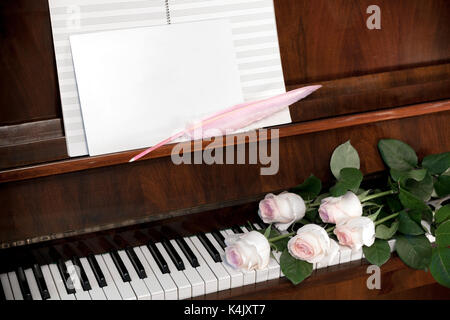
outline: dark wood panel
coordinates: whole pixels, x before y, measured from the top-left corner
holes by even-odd
[[[396,71],[372,74],[357,77],[353,77],[321,82],[322,88],[306,99],[300,101],[289,108],[293,122],[298,122],[347,114],[357,113],[419,103],[423,102],[450,98],[450,63],[431,66],[414,68]],[[304,85],[287,86],[287,90],[293,90]]]
[[[159,219],[170,214],[186,213],[193,208],[200,211],[203,206],[220,207],[224,202],[260,196],[266,193],[291,187],[301,182],[312,173],[327,181],[331,180],[329,169],[329,159],[334,148],[348,139],[362,153],[361,169],[366,174],[384,170],[376,145],[380,138],[397,138],[410,144],[417,152],[420,158],[427,154],[450,151],[450,111],[446,111],[408,118],[369,123],[289,136],[279,140],[280,157],[278,174],[270,176],[260,176],[260,165],[174,165],[169,157],[165,157],[74,172],[0,184],[0,201],[3,205],[0,223],[0,243],[97,227],[110,228],[113,223],[133,223],[133,219]]]
[[[49,162],[68,158],[66,150],[66,142],[63,134],[62,123],[61,119],[52,119],[50,120],[44,120],[0,127],[0,169],[16,167],[45,162]]]
[[[426,103],[400,108],[391,109],[379,112],[372,112],[348,116],[344,116],[328,119],[287,125],[280,128],[279,135],[280,138],[335,129],[351,126],[356,126],[394,119],[400,119],[410,117],[415,117],[437,112],[442,112],[450,110],[450,100],[445,100],[432,103]],[[0,171],[0,183],[34,178],[89,169],[127,163],[134,155],[143,150],[137,150],[92,157],[85,157],[58,162],[8,170]],[[174,144],[169,144],[158,149],[150,154],[140,161],[170,156]],[[205,149],[211,142],[203,142],[202,148]],[[195,143],[191,143],[194,145],[191,150],[197,150]],[[232,143],[236,144],[239,139],[234,139]],[[246,134],[238,134],[237,137],[242,137]],[[248,142],[248,136],[246,140],[242,139],[240,140]]]
[[[397,257],[393,257],[386,264],[381,267],[381,289],[368,290],[366,282],[369,275],[366,271],[369,264],[364,260],[326,268],[317,270],[307,279],[297,286],[292,285],[289,281],[284,278],[216,293],[193,299],[198,300],[206,299],[273,300],[281,299],[285,300],[340,299],[338,300],[382,299],[450,299],[450,289],[441,286],[435,282],[430,273],[409,268]]]
[[[0,125],[13,124],[37,120],[57,118],[61,118],[61,113],[56,68],[55,64],[49,13],[48,12],[48,0],[1,0],[0,6]]]
[[[322,81],[359,75],[427,65],[450,61],[450,2],[446,0],[399,0],[395,1],[381,0],[375,2],[368,0],[285,0],[274,2],[275,6],[280,47],[286,84],[292,85]],[[366,26],[366,21],[369,16],[366,12],[367,7],[374,4],[381,8],[381,30],[369,30]]]

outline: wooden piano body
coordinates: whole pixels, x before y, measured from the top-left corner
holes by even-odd
[[[348,140],[360,151],[362,172],[367,175],[375,175],[385,170],[375,146],[380,138],[400,138],[417,150],[419,157],[450,150],[450,3],[445,0],[375,1],[381,9],[381,30],[371,30],[366,27],[366,9],[373,1],[341,0],[275,0],[278,34],[286,86],[288,90],[308,84],[322,83],[323,88],[306,99],[290,107],[293,123],[280,128],[280,167],[277,175],[261,176],[260,165],[174,165],[170,157],[171,145],[153,152],[147,159],[129,164],[128,159],[136,152],[126,152],[94,157],[68,158],[66,149],[47,0],[3,0],[0,5],[0,253],[0,270],[29,256],[39,256],[50,247],[58,248],[63,256],[68,250],[83,255],[80,243],[86,243],[95,254],[107,250],[98,239],[105,238],[116,246],[140,245],[149,239],[159,241],[161,237],[186,236],[256,220],[257,201],[267,193],[281,191],[300,183],[312,173],[324,181],[331,181],[329,161],[333,148]],[[369,290],[366,286],[366,261],[356,261],[316,271],[312,277],[296,288],[283,278],[210,294],[199,298],[303,299],[368,298],[449,298],[449,291],[435,283],[429,273],[410,269],[394,257],[382,269],[382,290]]]

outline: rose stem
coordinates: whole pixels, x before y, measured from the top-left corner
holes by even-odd
[[[295,232],[290,232],[292,233],[283,234],[279,236],[268,239],[269,242],[274,242],[285,238],[288,237],[292,236],[296,234]]]
[[[383,218],[379,220],[374,222],[374,225],[377,226],[377,225],[382,223],[390,219],[397,217],[400,213],[401,212],[397,212],[397,213],[392,214]]]
[[[370,195],[365,197],[366,198],[361,199],[361,203],[374,199],[388,195],[394,194],[396,192],[393,190],[390,190],[386,191]]]

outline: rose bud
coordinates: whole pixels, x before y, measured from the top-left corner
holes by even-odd
[[[362,206],[360,201],[358,197],[352,192],[348,191],[345,195],[338,197],[328,197],[322,200],[318,211],[321,218],[323,222],[328,223],[333,223],[337,224],[349,218],[358,217],[362,216]]]
[[[374,243],[375,239],[375,227],[373,222],[370,218],[366,217],[355,217],[357,218],[352,218],[345,221],[335,227],[334,233],[337,237],[340,244],[346,246],[350,247],[354,250],[358,250],[364,245],[369,247]]]
[[[324,228],[314,224],[308,224],[297,230],[297,234],[289,240],[287,247],[289,252],[294,258],[312,263],[324,261],[325,259],[332,260],[338,251],[338,247],[335,241],[330,239]]]
[[[252,231],[247,233],[228,236],[224,239],[227,246],[225,249],[225,258],[228,264],[237,269],[250,270],[257,270],[266,268],[269,262],[271,249],[268,241],[264,235],[257,231]]]
[[[258,214],[265,223],[275,223],[276,228],[281,231],[287,230],[288,227],[294,222],[303,218],[306,211],[306,207],[303,199],[299,195],[292,193],[284,192],[278,195],[267,194],[264,199],[260,201]]]

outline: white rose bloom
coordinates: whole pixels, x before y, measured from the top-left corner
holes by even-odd
[[[328,223],[333,223],[338,224],[349,218],[358,217],[362,216],[363,212],[361,203],[358,197],[353,192],[349,191],[345,195],[338,197],[328,197],[322,200],[318,211],[321,218],[323,222]]]
[[[260,201],[258,214],[265,223],[275,223],[276,228],[281,231],[285,231],[293,223],[303,218],[306,211],[306,207],[303,199],[299,195],[292,193],[284,192],[278,195],[267,194],[264,199]]]
[[[352,250],[358,250],[364,245],[369,247],[374,243],[375,239],[375,227],[374,223],[370,218],[366,217],[355,217],[347,220],[336,226],[334,233],[337,237],[341,245],[347,246],[352,248]]]
[[[232,235],[225,238],[225,242],[227,246],[225,249],[225,257],[228,264],[237,269],[250,270],[257,270],[266,268],[269,262],[271,249],[268,241],[264,235],[257,231],[252,231],[248,233]]]

